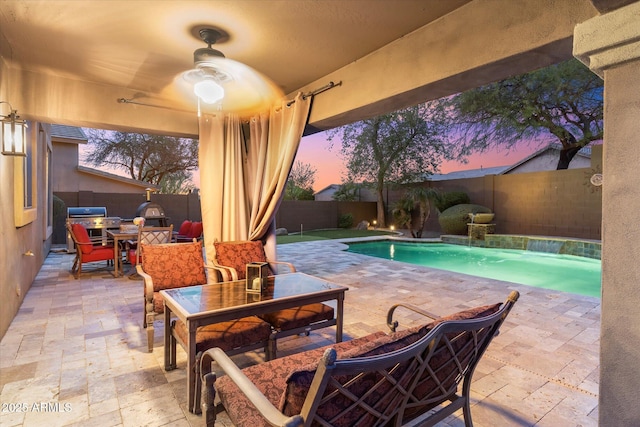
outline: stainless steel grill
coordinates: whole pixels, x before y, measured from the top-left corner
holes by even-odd
[[[122,221],[120,217],[107,217],[107,211],[105,207],[71,207],[67,209],[67,224],[82,224],[86,229],[91,237],[101,237],[105,242],[107,238],[106,231],[109,229],[118,229]],[[74,243],[69,233],[67,233],[67,252],[75,252]]]

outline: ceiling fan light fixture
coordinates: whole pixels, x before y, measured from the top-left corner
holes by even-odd
[[[204,79],[194,84],[194,93],[205,103],[209,104],[213,104],[219,101],[224,98],[224,89],[218,84],[211,79]]]

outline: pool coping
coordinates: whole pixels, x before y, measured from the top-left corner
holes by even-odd
[[[345,245],[344,250],[348,249],[348,243],[391,240],[418,243],[442,243],[498,249],[528,250],[533,251],[555,253],[601,260],[601,241],[595,240],[550,236],[487,234],[484,239],[470,239],[466,236],[454,235],[442,235],[438,238],[415,238],[404,236],[378,236],[336,239],[334,241]]]

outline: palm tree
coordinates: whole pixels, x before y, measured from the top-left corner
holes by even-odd
[[[410,230],[412,237],[417,238],[421,238],[426,223],[429,217],[431,208],[431,202],[439,199],[441,193],[437,190],[432,188],[418,187],[412,187],[406,191],[402,198],[395,204],[392,213],[399,228],[406,228]],[[418,214],[419,220],[414,230],[413,226],[412,213],[418,207]]]

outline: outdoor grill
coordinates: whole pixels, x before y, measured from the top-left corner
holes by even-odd
[[[120,227],[121,217],[107,217],[107,212],[106,207],[69,207],[67,210],[67,224],[82,224],[86,229],[91,237],[100,237],[105,241],[107,237],[106,233],[107,229],[117,229]],[[67,252],[75,252],[73,240],[68,232],[67,235]]]
[[[168,222],[169,218],[166,217],[165,212],[163,207],[157,203],[151,201],[151,193],[152,189],[146,189],[146,201],[139,206],[136,211],[136,217],[141,217],[145,218],[145,224],[149,224],[150,221],[157,221],[158,226],[164,227],[168,226]]]

